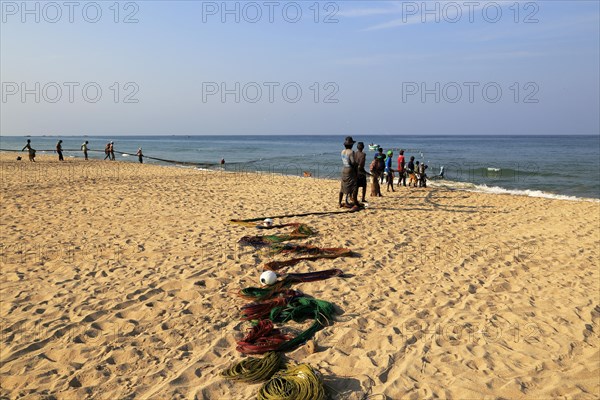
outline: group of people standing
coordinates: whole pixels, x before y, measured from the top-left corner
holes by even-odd
[[[426,171],[428,167],[425,163],[421,163],[415,160],[415,156],[411,156],[407,164],[404,154],[404,150],[400,150],[397,160],[397,169],[392,169],[393,157],[393,150],[389,150],[384,156],[383,150],[380,146],[370,167],[371,173],[377,175],[382,185],[385,179],[387,186],[387,191],[394,191],[394,183],[395,173],[399,174],[397,184],[406,187],[408,177],[408,186],[419,187],[426,187],[427,178]],[[373,182],[372,195],[382,197],[379,182],[374,177]]]
[[[415,160],[415,156],[411,156],[407,164],[404,155],[404,150],[400,150],[397,160],[397,169],[393,169],[393,149],[384,154],[383,148],[379,147],[369,167],[369,173],[365,169],[366,155],[364,151],[364,143],[355,141],[349,135],[344,142],[344,149],[341,153],[342,165],[341,189],[339,195],[339,207],[348,207],[355,211],[361,208],[362,204],[358,200],[358,191],[362,188],[362,200],[364,204],[367,181],[367,175],[371,175],[371,197],[382,197],[380,184],[386,181],[388,191],[394,192],[394,173],[398,173],[397,185],[407,186],[406,182],[408,177],[408,186],[425,187],[427,179],[426,170],[428,166]],[[357,151],[352,150],[354,143],[357,143]],[[348,197],[352,197],[352,203],[348,202]],[[344,194],[346,197],[344,203]]]
[[[105,156],[104,160],[108,159],[114,161],[115,157],[114,142],[110,141],[105,147]],[[30,139],[28,139],[26,144],[21,151],[28,150],[29,161],[35,162],[36,150],[32,148]],[[64,161],[62,144],[63,140],[59,140],[56,145],[55,151],[58,155],[58,161]],[[80,147],[83,152],[85,160],[88,160],[89,143],[90,142],[86,140]],[[139,163],[143,163],[143,157],[144,157],[141,146],[136,153]]]
[[[361,204],[358,200],[358,189],[362,187],[362,202],[365,202],[366,182],[366,177],[369,173],[365,171],[366,154],[364,152],[364,142],[358,142],[356,152],[352,150],[355,142],[351,136],[345,137],[344,145],[345,149],[341,153],[342,162],[341,185],[339,196],[339,206],[350,208],[354,211],[360,210]],[[348,198],[350,195],[352,198],[352,203],[349,203]],[[345,203],[343,201],[345,194]]]

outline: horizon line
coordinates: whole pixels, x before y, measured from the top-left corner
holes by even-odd
[[[84,134],[80,135],[69,134],[61,135],[33,134],[21,135],[0,134],[0,137],[48,137],[52,138],[69,137],[105,137],[107,136],[118,137],[210,137],[253,136],[310,136],[403,136],[442,136],[446,137],[475,136],[485,137],[494,136],[576,136],[600,136],[600,133],[576,133],[572,134],[558,133],[511,133],[499,134],[495,133],[491,134],[472,134],[468,133],[460,134],[429,133],[425,134],[419,133],[404,133],[400,134],[390,133],[350,134],[313,134],[309,133],[301,134],[109,134],[96,134],[88,135]]]

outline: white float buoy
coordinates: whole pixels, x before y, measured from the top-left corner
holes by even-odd
[[[271,271],[264,271],[260,276],[260,280],[261,284],[266,285],[270,285],[274,284],[277,280],[277,275],[275,272]]]

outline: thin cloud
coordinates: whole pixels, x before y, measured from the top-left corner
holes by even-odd
[[[378,30],[389,29],[402,26],[411,25],[421,23],[423,23],[420,16],[414,15],[414,16],[395,19],[384,23],[379,24],[362,29],[362,31],[373,31]]]
[[[540,57],[546,54],[538,52],[522,51],[513,51],[511,52],[498,52],[483,54],[479,54],[467,56],[464,57],[464,60],[472,61],[483,60],[509,59],[520,58]]]
[[[337,13],[338,16],[352,18],[363,17],[379,15],[384,15],[395,14],[399,11],[397,9],[387,8],[364,8],[360,9],[351,9],[346,11],[342,10]]]
[[[415,61],[419,61],[431,58],[437,56],[434,54],[373,54],[373,55],[353,57],[342,59],[335,61],[336,64],[348,66],[369,66],[384,65],[398,62]]]
[[[395,28],[408,25],[413,25],[419,23],[436,23],[436,20],[431,15],[426,16],[420,5],[425,3],[411,2],[410,14],[406,15],[403,13],[410,10],[399,3],[394,3],[397,7],[388,9],[388,13],[401,14],[402,17],[378,24],[362,29],[362,31],[371,31]],[[481,9],[485,6],[485,2],[471,2],[468,7],[459,5],[461,13],[461,18],[467,20],[471,17],[471,13],[481,12]],[[493,3],[498,5],[501,9],[515,5],[515,1],[505,0],[499,0]],[[436,4],[440,5],[439,12],[442,13],[441,2],[436,2]],[[368,16],[366,13],[360,16]],[[417,7],[417,9],[413,9],[412,7]]]
[[[358,8],[354,8],[346,10],[340,10],[338,13],[339,16],[351,18],[370,17],[368,16],[385,15],[396,14],[401,12],[401,2],[394,2],[386,4],[386,7],[376,7]],[[391,7],[389,6],[391,3]]]

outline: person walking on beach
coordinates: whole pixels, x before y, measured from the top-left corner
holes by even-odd
[[[345,149],[341,153],[342,164],[341,183],[341,187],[339,195],[339,207],[349,207],[350,205],[347,200],[348,195],[352,195],[353,205],[352,210],[355,211],[359,210],[357,196],[357,164],[352,147],[356,142],[349,136],[345,138],[344,145]],[[346,194],[346,200],[344,205],[342,201]]]
[[[64,161],[64,158],[62,152],[62,140],[59,140],[56,145],[56,152],[57,152],[59,157],[59,161]]]
[[[110,161],[110,156],[111,142],[110,142],[106,144],[105,149],[105,156],[104,160],[106,160],[108,158]]]
[[[368,174],[366,170],[365,172],[366,155],[363,151],[364,147],[364,142],[357,142],[357,150],[355,153],[355,159],[357,163],[357,191],[362,188],[362,200],[363,204],[366,201],[365,198],[367,186],[367,176]],[[356,196],[358,199],[358,192]]]
[[[87,160],[88,160],[88,141],[85,141],[81,146],[81,150],[83,150],[84,155],[84,159]]]
[[[380,161],[378,156],[376,153],[373,160],[370,165],[370,169],[372,180],[371,197],[382,197],[379,180],[380,178],[380,165],[379,167]]]
[[[385,172],[387,175],[386,174],[387,190],[385,191],[389,192],[390,188],[390,186],[393,193],[394,191],[393,182],[394,176],[392,166],[392,162],[393,152],[394,151],[390,150],[387,153],[387,157],[385,161]]]
[[[138,148],[138,150],[136,154],[138,157],[139,163],[143,163],[143,157],[142,148],[140,148],[142,147]]]
[[[36,150],[31,147],[31,140],[29,139],[27,139],[27,143],[23,148],[21,151],[24,151],[26,148],[28,151],[29,162],[35,162],[35,158]]]
[[[114,146],[114,142],[112,141],[111,140],[109,149],[110,153],[111,159],[113,162],[115,159]]]
[[[402,181],[403,186],[406,186],[405,164],[404,150],[400,150],[397,162],[398,160],[398,170],[399,178],[397,186],[398,184],[399,187]]]

